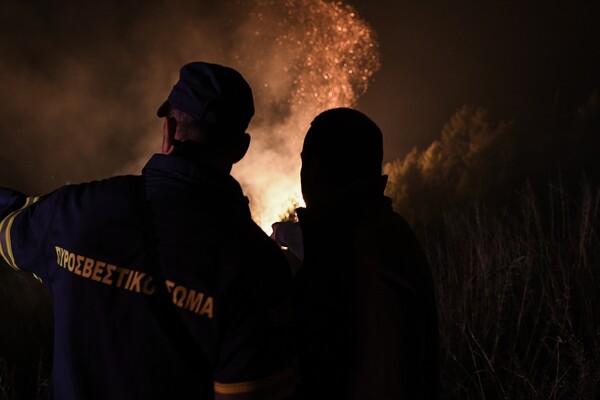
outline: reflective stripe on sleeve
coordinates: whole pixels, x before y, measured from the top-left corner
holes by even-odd
[[[21,209],[9,214],[0,224],[0,254],[9,266],[16,270],[20,270],[16,265],[14,260],[14,256],[12,250],[12,244],[10,234],[10,230],[15,218],[23,210]]]
[[[0,221],[0,255],[4,260],[6,263],[10,265],[9,260],[7,259],[6,252],[7,254],[5,239],[5,229],[4,229],[7,219],[12,215],[8,214],[10,215],[6,218]]]
[[[42,279],[37,275],[34,273],[32,273],[33,277],[38,281],[43,284],[44,283]]]
[[[11,231],[12,224],[17,216],[27,207],[35,203],[39,200],[39,196],[32,196],[27,198],[24,204],[21,208],[10,213],[7,217],[0,221],[0,254],[9,266],[18,271],[20,270],[15,261],[12,248]]]
[[[259,380],[235,383],[226,383],[214,382],[215,400],[238,400],[263,399],[268,400],[285,399],[291,397],[294,393],[297,382],[297,369],[295,365],[278,372],[270,376]]]

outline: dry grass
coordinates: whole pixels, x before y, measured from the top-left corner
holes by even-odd
[[[600,222],[600,188],[585,184],[581,196],[573,199],[559,186],[551,186],[543,203],[530,189],[526,190],[518,204],[518,213],[475,207],[466,212],[446,213],[441,232],[424,235],[424,242],[432,265],[438,298],[441,335],[443,399],[594,399],[600,397],[600,242],[598,237]]]

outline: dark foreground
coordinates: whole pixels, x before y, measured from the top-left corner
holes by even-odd
[[[583,185],[577,194],[568,194],[559,187],[549,185],[547,195],[540,197],[526,190],[514,210],[478,207],[448,212],[440,222],[420,227],[420,235],[431,262],[438,296],[442,352],[442,399],[501,399],[508,398],[531,399],[597,399],[600,395],[600,290],[600,186]],[[47,378],[50,370],[52,319],[51,299],[36,280],[2,266],[0,276],[0,399],[47,399]]]

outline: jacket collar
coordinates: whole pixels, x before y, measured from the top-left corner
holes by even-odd
[[[384,213],[392,212],[392,203],[390,198],[384,196],[384,192],[387,182],[387,176],[384,175],[379,177],[366,179],[359,181],[353,183],[340,189],[327,204],[305,208],[300,208],[296,210],[300,223],[311,223],[312,221],[329,220],[327,221],[335,220],[339,222],[343,225],[353,225],[360,224],[379,214]]]
[[[211,186],[213,190],[226,193],[231,196],[244,198],[247,205],[248,200],[244,195],[240,184],[230,175],[207,166],[198,157],[194,157],[194,151],[175,151],[169,155],[161,154],[154,154],[146,164],[141,173],[147,177],[161,176],[168,177],[193,184]]]

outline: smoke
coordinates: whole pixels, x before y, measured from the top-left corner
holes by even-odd
[[[240,38],[235,57],[244,65],[254,65],[248,72],[249,78],[257,83],[259,111],[251,128],[256,141],[247,157],[234,170],[234,174],[244,183],[255,205],[253,212],[255,218],[266,231],[276,221],[294,204],[302,204],[299,180],[300,154],[303,137],[311,121],[318,113],[333,107],[354,106],[359,96],[364,93],[373,74],[379,67],[377,46],[372,29],[358,17],[352,8],[339,2],[328,2],[320,0],[294,0],[280,1],[258,1],[247,22],[238,33]]]
[[[354,105],[379,66],[377,41],[371,29],[351,7],[342,3],[320,0],[250,1],[173,1],[89,2],[67,1],[57,4],[31,3],[9,0],[0,5],[0,113],[3,125],[0,129],[0,184],[30,193],[43,193],[65,183],[101,178],[118,173],[137,173],[152,153],[159,151],[162,125],[154,114],[177,79],[180,66],[190,61],[203,60],[232,66],[243,74],[253,88],[257,113],[249,128],[252,138],[249,154],[232,172],[241,182],[250,200],[254,217],[265,230],[294,202],[300,202],[299,177],[299,156],[303,135],[315,115],[328,108]]]
[[[208,45],[211,31],[208,19],[217,17],[219,10],[211,10],[210,14],[202,14],[190,4],[153,2],[114,4],[67,1],[54,4],[8,1],[2,3],[0,17],[0,116],[2,120],[0,154],[0,184],[35,193],[45,192],[65,183],[105,177],[123,169],[149,149],[160,149],[160,126],[154,113],[173,83],[181,63],[196,58],[212,58],[217,51],[219,43]],[[200,17],[184,19],[186,9]]]

